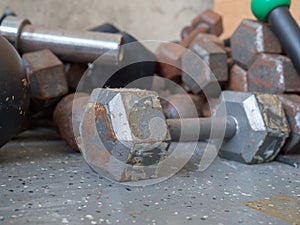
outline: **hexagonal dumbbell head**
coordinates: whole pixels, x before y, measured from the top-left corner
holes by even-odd
[[[248,69],[251,65],[255,59],[255,56],[260,53],[281,53],[282,50],[279,41],[275,35],[271,30],[268,25],[260,22],[247,19],[244,19],[233,34],[231,39],[232,57],[238,64],[244,68]]]
[[[79,126],[87,103],[89,99],[89,95],[86,93],[73,93],[66,96],[57,104],[53,113],[53,119],[58,128],[59,133],[63,140],[65,140],[68,145],[75,151],[79,151],[79,149],[76,141],[79,137]]]
[[[68,87],[66,79],[65,71],[63,63],[49,50],[43,50],[24,54],[23,59],[27,72],[27,78],[29,82],[31,90],[31,97],[40,100],[47,100],[62,96],[68,92]]]
[[[283,153],[288,154],[300,153],[300,96],[296,95],[280,95],[278,96],[282,103],[291,129],[290,137],[288,139],[282,150]]]
[[[182,76],[182,80],[188,85],[193,93],[196,94],[200,93],[202,90],[207,91],[211,91],[211,86],[216,85],[217,82],[222,82],[227,81],[228,77],[227,59],[226,52],[212,42],[206,42],[201,40],[194,41],[190,48],[200,59],[193,54],[186,52],[182,57],[182,67],[184,72]]]
[[[165,157],[167,148],[169,143],[169,134],[158,96],[155,92],[136,89],[95,89],[92,93],[80,127],[81,142],[79,144],[83,155],[88,164],[97,172],[118,181],[124,181],[150,178],[155,176],[157,168],[157,164]]]
[[[223,100],[226,107],[227,115],[233,117],[236,121],[238,128],[234,136],[223,144],[220,152],[220,156],[228,159],[238,161],[249,164],[268,162],[273,160],[281,149],[285,142],[289,134],[289,127],[281,102],[276,96],[268,94],[256,94],[228,91],[224,91],[221,99]],[[224,116],[222,110],[218,110],[218,105],[213,113],[215,118]]]
[[[228,89],[231,90],[245,92],[249,91],[248,90],[248,84],[247,75],[247,71],[240,67],[239,65],[235,64],[232,68],[230,73],[229,80],[229,84]]]
[[[182,71],[181,70],[181,58],[185,49],[185,48],[175,43],[169,42],[164,43],[160,44],[156,51],[156,55],[158,63],[157,64],[157,73],[162,76],[166,78],[171,79],[175,78],[181,75]]]
[[[248,85],[249,91],[254,91],[266,93],[277,94],[296,92],[300,92],[300,77],[296,71],[291,61],[288,57],[280,55],[272,54],[260,54],[257,58],[248,71]]]
[[[208,27],[208,33],[211,33],[217,36],[219,36],[221,35],[223,31],[223,27],[222,16],[211,10],[207,10],[205,11],[195,18],[193,19],[192,23],[192,27],[196,28],[197,27],[200,25],[204,25],[203,24]]]
[[[222,49],[227,53],[225,48],[224,43],[221,39],[216,36],[212,34],[210,34],[198,33],[195,37],[191,42],[191,46],[195,44],[195,43],[202,42],[211,42],[215,44]]]
[[[184,47],[187,48],[189,47],[191,43],[198,35],[202,34],[206,34],[206,29],[203,29],[203,27],[198,27],[194,29],[192,29],[188,34],[186,29],[185,33],[186,32],[185,38],[181,40],[180,44]],[[212,35],[216,37],[218,36]]]

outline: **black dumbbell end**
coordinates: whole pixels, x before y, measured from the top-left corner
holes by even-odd
[[[300,76],[300,30],[299,26],[291,15],[288,7],[277,7],[269,13],[268,17],[268,21],[270,24],[273,31],[277,36],[282,44],[283,48],[287,54],[291,59],[296,69]]]

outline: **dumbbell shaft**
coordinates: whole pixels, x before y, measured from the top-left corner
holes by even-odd
[[[220,138],[223,134],[225,139],[229,139],[235,135],[237,125],[235,121],[232,117],[228,117],[224,118],[197,118],[175,119],[167,119],[167,123],[171,137],[172,141],[202,141],[206,140],[210,138],[212,128],[217,131],[221,131],[215,133],[214,136],[216,135],[218,136],[213,138]]]
[[[2,22],[0,26],[0,34],[2,35],[15,45],[18,50],[23,53],[46,49],[50,50],[63,60],[75,62],[92,62],[105,52],[105,62],[112,64],[117,64],[119,60],[122,56],[122,52],[120,46],[122,39],[122,35],[118,34],[112,34],[95,32],[79,31],[68,31],[56,29],[51,29],[41,26],[32,26],[28,20],[22,20],[16,17],[8,16]]]
[[[271,11],[268,16],[268,20],[271,26],[274,33],[276,34],[284,48],[286,52],[291,59],[293,63],[299,74],[300,74],[300,30],[298,25],[290,13],[288,7],[278,7]]]

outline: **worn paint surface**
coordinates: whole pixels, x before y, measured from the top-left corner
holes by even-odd
[[[251,208],[262,212],[270,216],[278,218],[291,223],[294,225],[299,225],[300,223],[300,200],[298,199],[287,196],[281,195],[282,196],[278,196],[271,198],[265,198],[267,199],[252,202],[248,202],[244,204]]]
[[[258,101],[259,105],[267,130],[267,135],[258,152],[257,151],[257,156],[262,158],[264,162],[268,162],[273,160],[278,154],[285,142],[289,135],[290,129],[285,114],[283,107],[279,99],[273,95],[267,94],[255,94]]]
[[[157,94],[154,92],[136,89],[99,89],[94,90],[91,96],[82,120],[80,127],[81,144],[80,145],[83,155],[88,164],[98,173],[117,181],[127,181],[145,179],[156,177],[158,165],[165,157],[169,144],[169,135],[160,103]]]
[[[291,129],[290,137],[289,138],[283,147],[282,152],[286,154],[295,153],[300,153],[300,96],[296,95],[281,95],[279,96],[278,96],[282,103]]]

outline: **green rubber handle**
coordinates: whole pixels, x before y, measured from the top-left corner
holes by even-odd
[[[269,13],[274,9],[278,7],[285,6],[289,8],[291,4],[291,0],[252,0],[251,3],[251,8],[253,13],[258,20],[265,22],[267,22],[267,18]],[[280,19],[279,17],[278,19]]]

